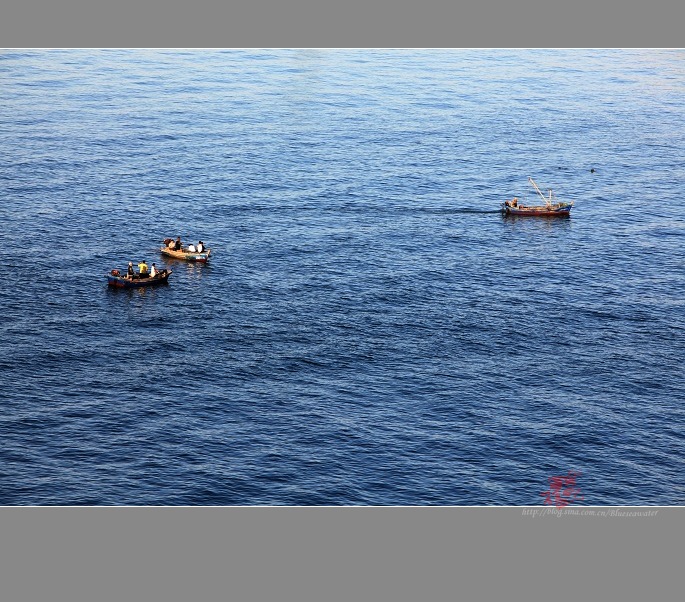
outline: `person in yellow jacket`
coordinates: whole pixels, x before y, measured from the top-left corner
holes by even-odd
[[[139,275],[142,279],[142,277],[147,277],[149,276],[148,267],[145,261],[143,259],[138,265],[139,271]]]

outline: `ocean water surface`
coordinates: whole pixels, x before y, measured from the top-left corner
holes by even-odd
[[[578,470],[576,503],[594,505],[682,505],[685,501],[684,429],[685,241],[685,56],[681,50],[5,50],[0,55],[0,505],[542,505],[550,478]],[[527,176],[576,204],[569,219],[510,219],[497,211],[504,198],[535,199]],[[128,291],[107,288],[106,273],[142,259],[173,270],[168,286]],[[162,238],[180,235],[184,241],[204,240],[213,250],[207,266],[166,260],[157,251]]]

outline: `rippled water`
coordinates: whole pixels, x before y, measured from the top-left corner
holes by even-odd
[[[684,300],[685,58],[680,51],[489,51],[251,50],[243,51],[8,51],[0,53],[0,371],[0,504],[237,505],[383,504],[500,505],[541,504],[550,477],[578,470],[583,504],[684,504],[685,498],[683,419],[685,304]],[[576,205],[570,220],[504,219],[498,203],[513,196],[533,201],[528,175]],[[105,273],[143,258],[174,270],[167,287],[132,291],[107,289]],[[165,261],[156,250],[163,237],[207,241],[214,255],[207,266]]]

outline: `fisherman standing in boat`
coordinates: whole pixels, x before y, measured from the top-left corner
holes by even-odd
[[[178,236],[176,240],[176,243],[175,250],[180,251],[182,250],[182,244],[180,236]]]
[[[158,274],[155,263],[153,261],[152,266],[150,272],[150,277],[153,278]]]
[[[511,200],[506,200],[504,204],[506,208],[507,207],[517,207],[518,201],[517,197],[515,197]]]
[[[132,278],[130,279],[134,278],[135,275],[133,266],[132,262],[129,262],[127,272],[127,277]]]
[[[145,259],[138,264],[139,272],[139,276],[142,278],[148,277],[149,275],[148,271],[148,267],[145,261]]]

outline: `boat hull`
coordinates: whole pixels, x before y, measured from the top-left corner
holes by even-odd
[[[513,207],[509,205],[503,204],[502,209],[504,215],[538,217],[569,217],[572,205],[564,205],[548,207],[544,206],[522,207]]]
[[[194,262],[206,263],[208,260],[211,252],[211,248],[201,253],[193,252],[172,250],[167,247],[163,247],[159,249],[162,254],[176,259]]]
[[[118,276],[110,274],[108,276],[108,285],[113,287],[122,288],[136,288],[154,286],[168,283],[168,279],[172,272],[170,271],[165,271],[154,277],[138,278],[132,279],[122,276]]]

